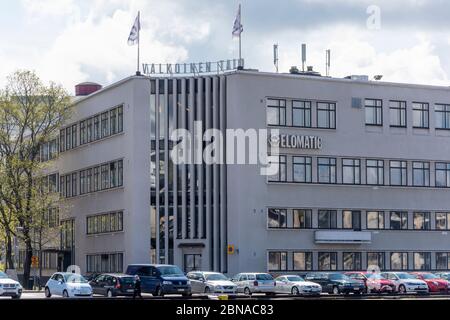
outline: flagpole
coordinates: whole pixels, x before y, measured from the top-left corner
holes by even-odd
[[[138,11],[138,21],[139,25],[138,30],[138,38],[137,55],[137,70],[136,75],[139,76],[141,75],[140,70],[140,11]]]
[[[241,46],[241,40],[242,30],[240,30],[239,35],[239,62],[238,64],[241,69],[243,67],[242,64]],[[242,28],[242,22],[241,24],[242,18],[241,4],[239,4],[239,8],[240,20],[240,28]]]

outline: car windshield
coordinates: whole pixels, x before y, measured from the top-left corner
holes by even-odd
[[[397,276],[401,279],[416,279],[416,277],[407,273],[398,273]]]
[[[339,274],[337,273],[335,274],[330,274],[329,278],[331,279],[329,280],[352,280],[349,277],[343,274]]]
[[[212,274],[206,274],[205,276],[206,280],[210,281],[227,280],[229,279],[222,274],[218,273],[214,273]]]
[[[65,276],[64,274],[65,281],[69,283],[85,283],[89,282],[82,276],[77,274],[66,274]]]
[[[367,278],[372,279],[380,280],[382,279],[386,279],[380,274],[371,274],[367,275]]]
[[[256,280],[273,280],[273,277],[271,275],[267,274],[256,274]]]
[[[163,267],[158,267],[158,269],[161,275],[164,276],[177,276],[184,275],[184,273],[176,266],[161,266]]]
[[[302,277],[298,276],[288,276],[287,279],[292,282],[303,282],[305,281]]]
[[[3,272],[0,271],[0,279],[3,279],[8,278],[7,274]]]
[[[422,274],[423,278],[426,279],[439,279],[439,277],[433,274]]]

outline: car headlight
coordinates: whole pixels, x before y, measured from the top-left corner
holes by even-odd
[[[438,282],[433,281],[433,284],[436,286],[438,286]]]
[[[187,285],[191,285],[191,281],[189,280],[187,280]]]
[[[224,288],[222,286],[218,285],[213,287],[217,290],[221,290]]]
[[[173,282],[169,281],[164,280],[163,283],[163,285],[172,285],[172,283]]]

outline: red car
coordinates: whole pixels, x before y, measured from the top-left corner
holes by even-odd
[[[427,272],[412,272],[411,274],[415,276],[416,278],[424,281],[427,283],[429,290],[430,294],[432,292],[449,293],[449,281],[445,280],[434,274]]]
[[[349,277],[355,279],[364,281],[366,288],[366,293],[373,293],[371,292],[380,293],[396,293],[396,286],[392,281],[385,278],[378,273],[366,272],[346,272],[345,274]]]

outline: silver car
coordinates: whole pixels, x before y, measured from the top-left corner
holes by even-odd
[[[275,278],[276,284],[276,293],[285,293],[295,295],[320,295],[322,291],[322,287],[318,284],[310,281],[306,281],[301,277],[297,275],[283,275]]]
[[[193,271],[188,273],[187,276],[191,283],[192,293],[225,293],[232,294],[236,293],[237,289],[237,285],[232,282],[225,276],[221,273],[211,272]]]
[[[276,284],[274,278],[270,274],[266,273],[239,273],[233,277],[232,281],[237,285],[237,291],[242,292],[247,295],[251,295],[253,293],[264,293],[268,295],[271,295],[275,293],[275,288]]]

